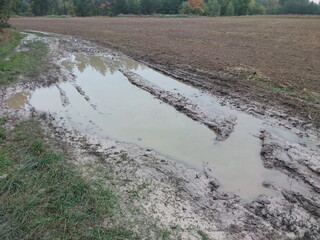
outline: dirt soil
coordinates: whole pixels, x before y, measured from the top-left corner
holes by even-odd
[[[83,37],[89,40],[93,40],[105,46],[119,50],[128,55],[157,69],[200,88],[208,91],[218,96],[222,96],[239,109],[261,116],[270,115],[267,109],[275,109],[283,114],[271,114],[272,117],[280,119],[292,117],[296,117],[301,120],[289,121],[291,125],[296,126],[306,130],[313,126],[320,128],[320,84],[319,80],[320,72],[319,64],[320,48],[320,22],[318,18],[250,17],[198,18],[185,18],[181,19],[167,18],[113,18],[91,17],[86,18],[51,19],[45,18],[13,18],[10,23],[19,28],[45,31]],[[263,105],[251,104],[255,101]]]
[[[31,106],[25,109],[11,109],[6,105],[7,100],[12,94],[26,89],[33,90],[39,87],[50,86],[59,82],[70,81],[75,77],[65,68],[59,64],[61,59],[72,54],[81,53],[92,55],[115,55],[120,54],[79,38],[62,36],[42,36],[28,35],[24,41],[43,41],[49,45],[51,54],[48,61],[56,66],[31,80],[22,81],[5,89],[0,87],[1,100],[0,104],[1,112],[4,116],[8,116],[11,122],[30,117],[39,117],[47,131],[64,144],[73,156],[74,163],[80,166],[85,174],[92,173],[101,178],[119,194],[124,209],[129,220],[138,223],[135,230],[145,236],[143,239],[165,239],[166,234],[171,236],[166,239],[250,239],[254,240],[281,239],[317,239],[320,234],[319,221],[320,211],[319,194],[320,188],[319,169],[319,153],[299,144],[291,144],[266,131],[262,132],[260,136],[262,143],[261,154],[265,167],[277,169],[307,186],[310,192],[304,196],[297,192],[276,187],[265,181],[264,186],[273,189],[277,192],[276,196],[261,195],[252,201],[245,201],[235,194],[222,191],[218,180],[206,174],[206,170],[199,172],[162,156],[152,150],[139,147],[135,145],[89,135],[76,130],[72,131],[66,129],[62,123],[52,115],[35,111]],[[104,227],[112,226],[112,222],[105,218]],[[161,234],[152,228],[155,224],[162,230]],[[64,105],[63,96],[61,100]]]

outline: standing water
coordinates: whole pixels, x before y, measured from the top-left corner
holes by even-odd
[[[58,117],[66,120],[73,129],[113,139],[136,144],[143,147],[153,149],[163,155],[202,171],[204,165],[213,171],[209,172],[220,181],[223,190],[233,192],[248,200],[252,199],[261,194],[276,194],[271,190],[262,186],[262,182],[267,181],[284,188],[293,188],[297,191],[303,192],[305,188],[282,173],[264,168],[260,157],[261,143],[258,137],[261,129],[266,128],[285,134],[283,130],[264,125],[263,121],[246,114],[238,112],[222,106],[213,97],[203,93],[199,90],[168,77],[130,59],[120,58],[113,60],[95,56],[89,56],[78,54],[64,61],[63,65],[76,76],[76,81],[61,83],[55,86],[35,90],[29,99],[29,103],[38,110],[53,113]],[[224,115],[236,115],[237,121],[234,132],[225,141],[215,142],[215,133],[204,125],[191,119],[159,100],[149,93],[131,84],[125,76],[119,71],[119,66],[135,73],[165,90],[182,94],[196,104],[211,111]],[[295,135],[288,135],[290,140],[296,141]],[[16,106],[10,100],[7,105]],[[28,97],[25,92],[21,98]]]

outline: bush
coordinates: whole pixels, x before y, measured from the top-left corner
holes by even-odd
[[[179,10],[179,14],[192,14],[194,10],[190,4],[188,3],[190,2],[185,1],[187,2],[184,2],[180,5]]]
[[[10,24],[8,23],[10,16],[11,4],[13,3],[9,0],[0,0],[0,29],[2,26],[2,28],[6,27],[10,27]]]
[[[6,139],[6,129],[4,128],[0,128],[0,143],[1,141]]]
[[[209,0],[208,2],[203,4],[203,8],[204,10],[203,14],[209,16],[220,16],[221,8],[221,7],[217,0]]]
[[[0,28],[5,28],[10,27],[10,24],[8,23],[10,16],[5,14],[0,14]]]
[[[25,12],[21,14],[20,15],[20,16],[29,17],[34,17],[34,14],[31,12]]]

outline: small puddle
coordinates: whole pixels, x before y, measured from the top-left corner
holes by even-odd
[[[18,92],[10,97],[7,101],[7,106],[10,108],[15,109],[19,109],[25,107],[25,106],[28,102],[28,100],[31,94],[28,92]]]
[[[159,153],[196,169],[203,170],[204,165],[220,182],[223,190],[233,192],[248,200],[255,198],[260,194],[276,194],[271,190],[262,186],[262,182],[267,181],[277,186],[304,192],[306,187],[301,185],[277,171],[264,168],[260,157],[261,143],[258,137],[261,129],[264,125],[263,121],[221,105],[213,98],[192,87],[161,74],[132,60],[123,58],[113,59],[78,54],[61,63],[76,75],[76,81],[63,83],[58,86],[38,89],[32,93],[29,103],[38,110],[53,113],[67,122],[73,129],[113,139],[136,144],[143,147],[153,149]],[[150,94],[131,84],[125,76],[118,70],[120,66],[132,71],[168,91],[178,92],[191,100],[195,103],[218,113],[236,115],[238,119],[235,130],[228,139],[222,142],[215,143],[215,133],[202,124],[192,120],[156,98]]]

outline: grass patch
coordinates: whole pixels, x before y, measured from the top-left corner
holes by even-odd
[[[257,85],[271,90],[275,92],[286,93],[290,95],[294,95],[296,94],[292,91],[286,88],[280,87],[278,87],[268,82],[260,81],[256,81]]]
[[[308,98],[311,99],[320,99],[320,93],[313,92],[309,92],[308,94]]]
[[[34,35],[41,37],[50,37],[52,36],[43,33],[37,32],[26,30],[22,31],[25,33],[35,34]]]
[[[192,15],[176,14],[154,14],[156,15],[151,15],[152,17],[165,18],[189,18],[196,17]]]
[[[7,136],[6,129],[1,127],[0,130],[0,143],[6,139],[6,134]]]
[[[205,233],[202,231],[200,229],[197,233],[199,234],[202,240],[210,240],[209,236]]]
[[[20,43],[23,36],[20,32],[15,32],[12,37],[10,42],[0,47],[0,85],[8,85],[16,80],[17,80],[18,76],[22,74],[31,76],[43,70],[44,64],[44,59],[48,52],[48,48],[46,44],[40,41],[30,42],[23,44],[23,48],[27,49],[26,51],[16,52],[15,49]]]
[[[299,91],[291,88],[288,88],[276,86],[276,85],[269,82],[260,81],[256,81],[256,84],[261,87],[266,88],[274,92],[285,94],[291,96],[303,98],[303,99],[312,101],[316,101],[320,99],[320,93],[313,92],[305,89]]]
[[[46,15],[42,17],[49,18],[70,18],[70,16],[68,15]]]
[[[117,196],[111,191],[105,188],[101,182],[85,180],[77,170],[67,160],[65,156],[50,150],[48,146],[43,139],[44,134],[37,121],[30,120],[17,125],[11,130],[4,130],[8,133],[0,144],[0,239],[111,239],[140,239],[127,228],[127,224],[119,220],[120,209]],[[106,218],[109,222],[108,227],[101,226]]]
[[[0,58],[1,60],[5,58],[7,56],[12,52],[14,48],[18,46],[20,42],[23,37],[23,35],[17,32],[11,33],[12,32],[7,33],[11,35],[7,36],[10,38],[10,41],[7,42],[7,41],[3,44],[0,45]]]
[[[149,18],[193,18],[198,17],[200,16],[192,15],[176,14],[156,14],[144,15],[128,14],[120,14],[115,17],[130,17],[134,18],[138,17]]]
[[[0,126],[3,125],[5,125],[7,123],[8,119],[7,117],[4,117],[0,118]]]

